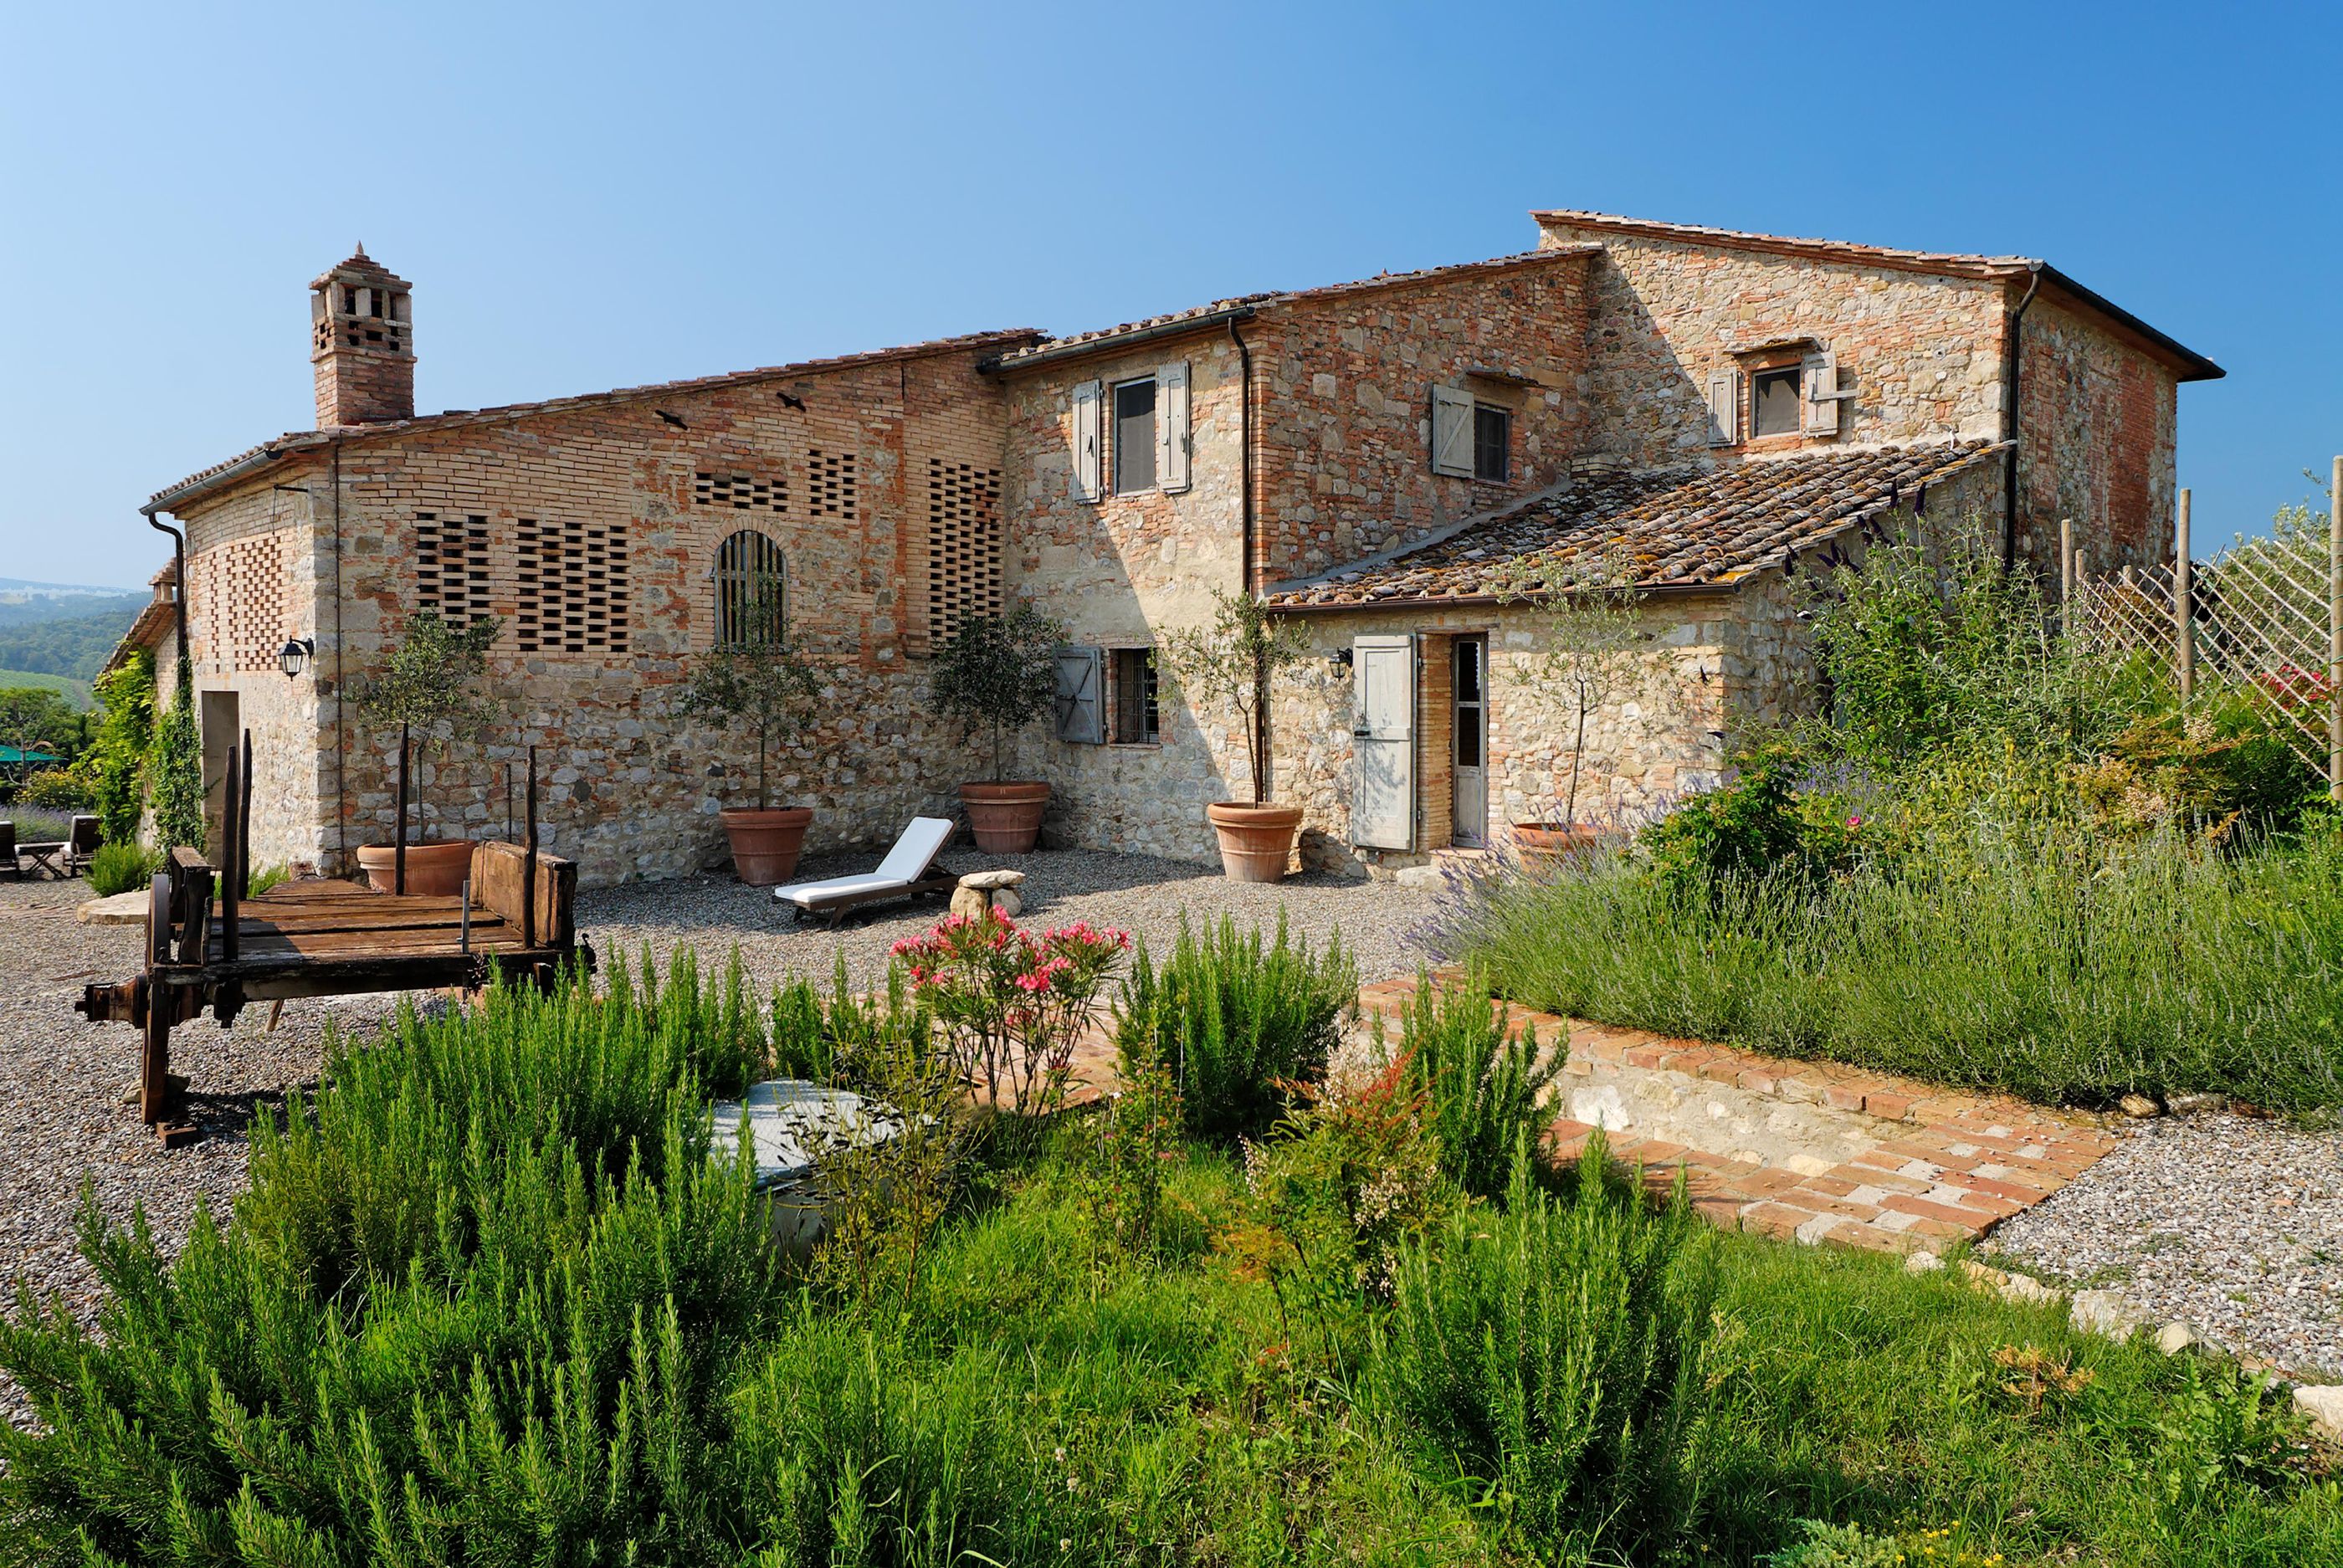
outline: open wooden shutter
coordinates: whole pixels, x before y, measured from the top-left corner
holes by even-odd
[[[1071,492],[1073,498],[1082,501],[1097,501],[1101,495],[1101,435],[1102,387],[1097,380],[1078,384],[1073,390],[1073,439]]]
[[[1355,777],[1352,812],[1352,840],[1357,846],[1404,850],[1413,849],[1415,792],[1413,726],[1416,684],[1414,637],[1406,634],[1361,637],[1353,640]]]
[[[1727,368],[1712,373],[1707,382],[1707,405],[1710,422],[1709,445],[1715,447],[1736,445],[1740,439],[1740,396],[1741,377],[1738,369]]]
[[[1838,387],[1838,373],[1834,355],[1826,351],[1806,355],[1802,361],[1801,385],[1805,394],[1803,433],[1809,436],[1835,436],[1840,433],[1842,395]]]
[[[1104,739],[1103,709],[1103,649],[1093,647],[1061,646],[1056,653],[1056,687],[1055,735],[1060,740],[1081,744],[1101,744]]]
[[[1468,393],[1437,385],[1432,388],[1432,450],[1433,472],[1470,478],[1473,476],[1473,400]]]
[[[1160,489],[1166,492],[1184,491],[1190,487],[1190,394],[1189,366],[1182,362],[1160,367],[1157,373],[1157,477]]]

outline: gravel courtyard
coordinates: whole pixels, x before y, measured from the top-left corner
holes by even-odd
[[[173,1070],[189,1077],[189,1111],[205,1136],[188,1148],[164,1152],[123,1094],[136,1076],[137,1032],[126,1025],[92,1025],[71,1010],[85,981],[124,980],[137,972],[143,928],[81,925],[72,910],[90,895],[85,881],[0,883],[0,1295],[13,1302],[16,1281],[61,1294],[85,1321],[96,1310],[96,1282],[76,1251],[75,1220],[85,1179],[108,1219],[126,1222],[139,1204],[166,1247],[183,1239],[201,1201],[221,1216],[246,1180],[248,1125],[257,1106],[280,1107],[287,1088],[315,1084],[327,1026],[362,1027],[388,1014],[396,1000],[375,996],[287,1004],[277,1030],[266,1030],[267,1007],[247,1008],[228,1031],[202,1020],[174,1031]],[[1072,850],[985,859],[962,849],[953,864],[1012,867],[1028,872],[1026,921],[1044,927],[1082,920],[1130,930],[1160,950],[1175,938],[1181,919],[1272,928],[1282,908],[1293,932],[1321,945],[1338,929],[1369,980],[1413,969],[1409,933],[1430,911],[1424,893],[1314,875],[1272,886],[1231,883],[1211,868],[1147,858]],[[606,963],[649,950],[660,964],[683,945],[719,967],[736,945],[760,986],[791,971],[828,978],[841,952],[858,986],[882,979],[892,942],[923,930],[944,912],[940,900],[871,912],[836,930],[795,921],[768,895],[709,876],[589,891],[579,896],[578,924]],[[799,874],[809,878],[869,869],[869,859],[809,859]],[[0,1375],[0,1417],[21,1423],[29,1415],[15,1382]]]

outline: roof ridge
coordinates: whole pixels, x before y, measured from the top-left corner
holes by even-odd
[[[1957,265],[2005,275],[2047,266],[2040,257],[1926,250],[1817,237],[1779,236],[1763,232],[1634,217],[1581,209],[1532,209],[1531,216],[1543,226],[1551,222],[1706,241],[1740,244],[1756,247],[1844,253],[1850,256],[1915,265]]]

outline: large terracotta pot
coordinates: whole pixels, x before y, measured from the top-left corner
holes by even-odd
[[[473,840],[410,841],[406,848],[406,893],[411,896],[453,897],[461,893],[471,869]],[[396,850],[392,845],[359,847],[356,855],[371,890],[388,892],[394,890]]]
[[[1206,806],[1207,818],[1216,830],[1226,875],[1233,880],[1272,883],[1284,879],[1303,813],[1299,806],[1275,804],[1257,805],[1221,802]]]
[[[805,834],[814,814],[809,807],[774,809],[722,809],[719,813],[739,881],[749,886],[773,886],[786,881],[797,867]]]
[[[1514,844],[1526,859],[1584,852],[1605,844],[1624,842],[1627,836],[1617,829],[1583,824],[1559,822],[1517,823],[1510,828]]]
[[[975,847],[990,854],[1021,854],[1032,851],[1051,795],[1051,785],[1038,781],[963,783],[959,792],[970,822]]]

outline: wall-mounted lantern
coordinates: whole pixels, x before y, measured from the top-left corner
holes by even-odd
[[[279,667],[288,678],[298,678],[305,672],[315,651],[314,638],[290,638],[284,646],[277,657]]]

